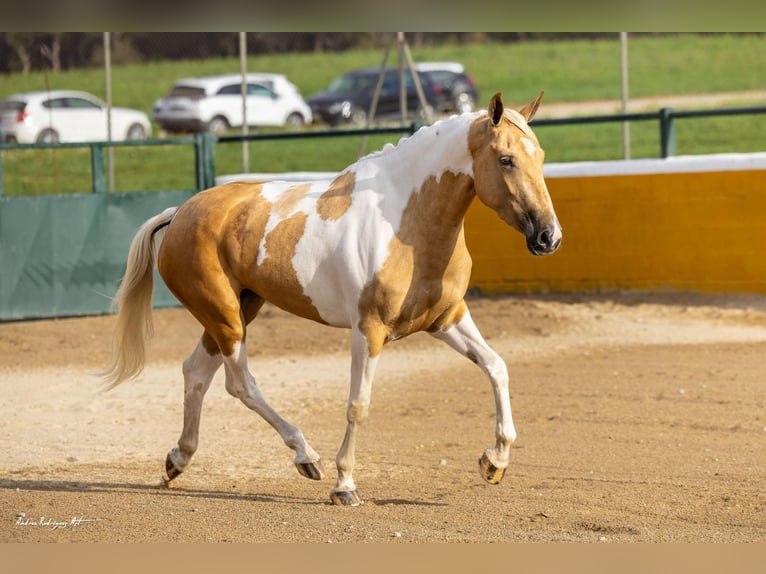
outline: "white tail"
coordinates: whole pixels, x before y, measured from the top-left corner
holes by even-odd
[[[172,207],[146,221],[139,229],[132,242],[129,250],[125,274],[118,290],[114,297],[113,304],[119,307],[114,340],[114,356],[112,366],[102,375],[109,388],[113,388],[125,380],[137,376],[143,369],[145,363],[146,341],[153,335],[152,306],[154,282],[155,252],[154,237],[157,232],[170,223],[178,208]]]

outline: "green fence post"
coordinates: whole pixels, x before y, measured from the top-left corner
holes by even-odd
[[[671,108],[661,108],[659,112],[660,116],[660,148],[661,159],[676,155],[676,140],[675,127]]]
[[[215,186],[215,144],[216,140],[215,136],[207,132],[199,132],[194,135],[196,182],[197,192]]]
[[[105,180],[103,147],[99,144],[91,144],[91,158],[92,180],[92,189],[93,193],[104,193],[106,189]]]
[[[216,137],[212,134],[206,131],[203,135],[205,154],[204,158],[205,160],[204,168],[205,178],[205,189],[215,186],[215,151]]]
[[[204,145],[202,137],[202,133],[194,133],[194,144],[195,172],[195,183],[197,191],[201,191],[204,189],[203,154],[204,153],[203,146]]]

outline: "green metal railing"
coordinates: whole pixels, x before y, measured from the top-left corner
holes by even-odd
[[[281,132],[262,134],[215,136],[209,133],[198,133],[193,136],[161,139],[151,139],[136,141],[97,141],[70,143],[4,143],[0,141],[0,198],[4,195],[3,159],[1,154],[5,150],[14,150],[84,148],[89,148],[91,153],[91,190],[94,194],[107,192],[105,161],[105,149],[121,147],[184,145],[193,145],[195,152],[195,190],[200,191],[215,185],[215,146],[218,142],[225,143],[248,141],[257,141],[376,135],[397,134],[412,134],[423,124],[413,123],[407,126],[320,131]]]
[[[230,143],[248,141],[259,141],[398,134],[413,133],[424,124],[413,123],[407,126],[333,130],[263,133],[216,136],[206,133],[199,133],[189,137],[119,142],[90,142],[76,143],[34,144],[0,143],[0,196],[3,196],[3,161],[2,154],[4,150],[89,147],[91,151],[92,192],[105,193],[106,187],[104,149],[111,147],[184,145],[195,146],[195,179],[197,192],[215,185],[215,147],[217,143]],[[551,126],[642,121],[659,121],[659,157],[666,158],[676,154],[676,123],[678,119],[761,114],[766,113],[766,106],[750,106],[746,107],[696,110],[674,110],[670,108],[662,108],[656,112],[631,113],[560,118],[541,118],[534,121],[535,126]]]
[[[659,121],[660,158],[667,158],[676,154],[676,119],[697,118],[719,116],[734,116],[739,115],[762,114],[766,113],[766,106],[751,106],[749,107],[727,108],[696,110],[674,110],[670,108],[662,108],[656,112],[630,113],[590,116],[559,118],[543,118],[534,120],[534,126],[549,126],[606,123],[633,121]]]
[[[197,190],[201,190],[208,181],[206,172],[212,165],[209,158],[205,154],[210,153],[209,142],[203,141],[208,134],[196,134],[192,137],[183,137],[163,139],[152,139],[132,141],[98,141],[67,143],[6,143],[0,142],[0,196],[4,196],[4,177],[2,151],[7,150],[58,149],[89,148],[91,153],[91,177],[93,193],[105,193],[107,189],[105,163],[105,149],[111,147],[132,147],[182,145],[193,145],[195,150],[195,163],[196,185]]]

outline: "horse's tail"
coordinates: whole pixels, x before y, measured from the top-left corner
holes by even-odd
[[[125,380],[136,376],[144,369],[146,350],[146,341],[153,335],[152,308],[154,282],[155,254],[154,235],[170,223],[178,208],[172,207],[149,219],[141,226],[133,239],[129,250],[125,274],[121,284],[113,299],[113,305],[119,306],[114,339],[114,355],[111,367],[102,374],[110,390]]]

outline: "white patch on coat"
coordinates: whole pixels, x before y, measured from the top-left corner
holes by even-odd
[[[281,194],[296,186],[296,182],[280,181],[274,181],[263,184],[261,195],[271,204],[272,208],[264,230],[264,234],[258,250],[257,265],[261,265],[267,257],[266,246],[268,235],[278,224],[298,212],[309,213],[315,207],[317,198],[328,189],[333,179],[314,181],[306,195],[297,202],[288,213],[280,213],[274,207]]]
[[[431,175],[438,179],[447,170],[473,176],[473,162],[468,146],[468,135],[471,124],[481,112],[450,117],[423,128],[393,148],[387,146],[383,150],[369,154],[348,168],[356,174],[353,201],[343,216],[336,220],[324,220],[312,209],[307,210],[308,217],[304,234],[298,242],[293,263],[299,282],[324,321],[332,325],[350,327],[359,317],[357,305],[363,289],[382,267],[388,256],[388,246],[400,227],[402,216],[412,194],[417,192]],[[314,201],[317,196],[313,190],[310,194]]]

